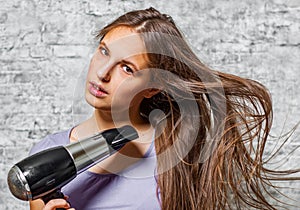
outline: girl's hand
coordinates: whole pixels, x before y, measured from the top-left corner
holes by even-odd
[[[71,210],[75,210],[74,208],[70,208],[70,204],[64,199],[52,199],[54,200],[50,200],[44,207],[43,210],[56,210],[57,208],[61,208]]]

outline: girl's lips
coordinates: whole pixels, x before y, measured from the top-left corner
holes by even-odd
[[[90,82],[89,87],[89,89],[88,87],[90,93],[96,97],[100,97],[99,98],[106,96],[108,93],[105,89],[98,85],[92,82]]]

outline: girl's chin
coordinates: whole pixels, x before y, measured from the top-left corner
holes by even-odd
[[[98,109],[102,108],[103,105],[104,104],[100,102],[99,99],[98,99],[95,97],[89,94],[86,94],[85,99],[88,104],[96,109]]]

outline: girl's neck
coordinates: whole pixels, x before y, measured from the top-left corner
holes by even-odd
[[[105,111],[95,109],[94,113],[93,114],[94,121],[97,126],[99,131],[100,131],[116,127],[120,127],[126,125],[131,125],[137,128],[137,129],[141,128],[141,129],[146,126],[149,126],[149,122],[142,117],[138,114],[139,112],[133,112],[136,114],[128,114],[128,111],[123,113],[122,112],[113,114],[110,112],[103,112]]]

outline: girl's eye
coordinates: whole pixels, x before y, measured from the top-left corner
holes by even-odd
[[[129,66],[125,65],[123,65],[122,68],[125,72],[129,74],[133,74],[134,72]]]
[[[101,53],[102,54],[106,56],[108,56],[109,55],[107,50],[105,48],[101,47],[99,48]]]

